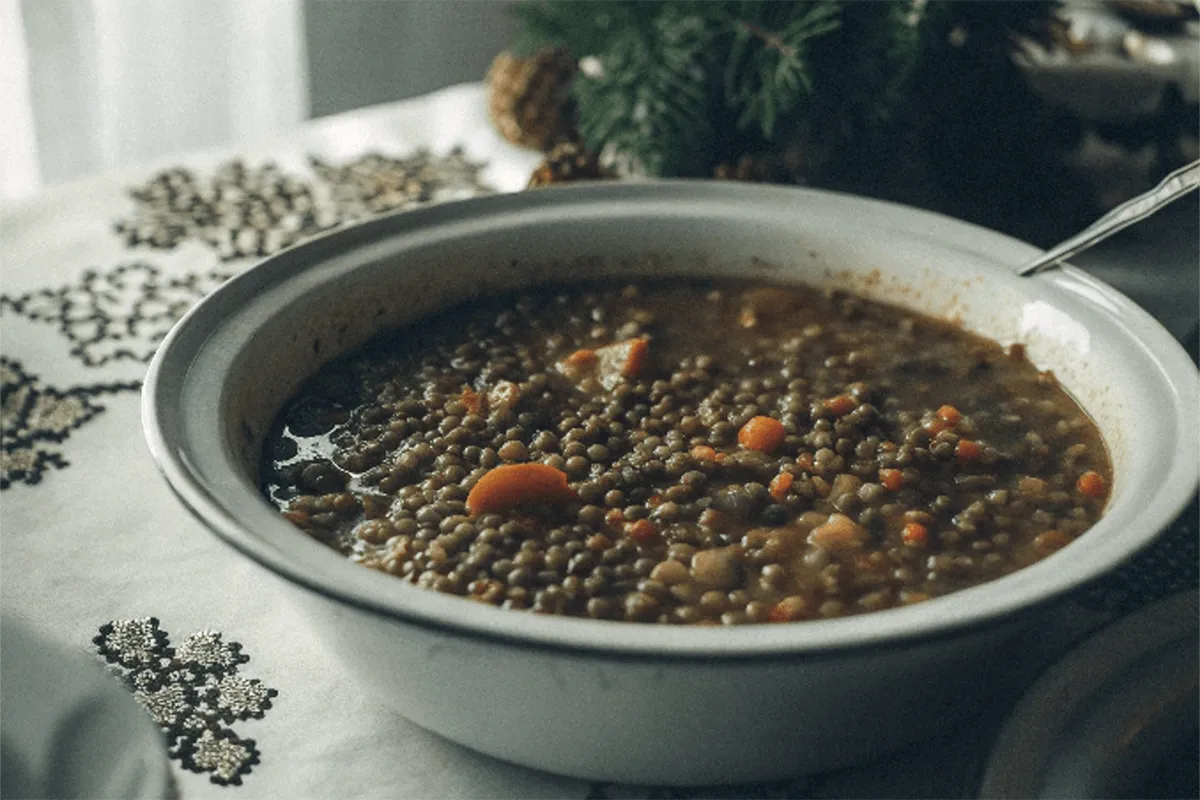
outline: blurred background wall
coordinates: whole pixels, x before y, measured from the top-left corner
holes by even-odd
[[[516,27],[502,0],[0,0],[0,198],[17,198],[78,176],[179,152],[271,137],[309,118],[418,95],[456,83],[481,80],[493,56],[509,43]]]
[[[302,3],[308,52],[311,115],[315,117],[420,94],[461,82],[481,80],[493,56],[511,43],[518,27],[508,10],[509,2],[494,0],[307,0]]]

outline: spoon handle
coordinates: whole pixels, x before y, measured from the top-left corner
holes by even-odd
[[[1052,267],[1150,215],[1200,186],[1200,160],[1178,169],[1166,176],[1156,187],[1123,203],[1110,211],[1084,230],[1062,242],[1017,270],[1018,276],[1030,276]]]

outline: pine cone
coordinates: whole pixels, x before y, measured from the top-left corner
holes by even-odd
[[[585,148],[577,142],[564,142],[554,147],[543,161],[532,173],[528,188],[580,180],[612,179],[616,177],[615,173],[601,167],[597,154]]]
[[[504,138],[516,144],[547,151],[560,141],[574,137],[574,108],[568,96],[568,90],[577,70],[576,62],[563,47],[557,49],[544,47],[527,57],[518,57],[507,51],[500,53],[494,60],[486,76],[489,117]]]

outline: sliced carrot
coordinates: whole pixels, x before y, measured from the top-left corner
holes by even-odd
[[[641,544],[647,543],[654,540],[658,534],[658,526],[654,523],[647,519],[640,519],[627,525],[625,531],[632,539]]]
[[[1081,475],[1077,482],[1076,486],[1079,492],[1089,497],[1096,498],[1102,497],[1107,489],[1107,483],[1101,475],[1094,471],[1087,471]]]
[[[924,525],[914,522],[909,522],[905,526],[902,533],[902,540],[907,545],[917,547],[923,547],[928,543],[929,535],[928,529]]]
[[[955,450],[955,455],[958,462],[962,465],[966,465],[979,459],[982,454],[982,449],[978,443],[968,439],[960,439],[956,445]]]
[[[638,338],[629,342],[629,348],[621,369],[622,376],[628,378],[634,378],[639,376],[644,368],[648,359],[649,351],[649,344],[646,338]]]
[[[569,366],[576,367],[586,366],[595,362],[598,358],[595,350],[584,348],[575,351],[564,359],[563,363]]]
[[[783,471],[774,477],[768,487],[769,494],[777,501],[782,501],[787,495],[794,481],[794,476],[791,472]]]
[[[466,501],[467,509],[472,516],[507,509],[527,503],[569,502],[578,498],[568,485],[566,473],[541,463],[523,463],[497,466],[485,473],[470,491]]]
[[[777,449],[787,435],[782,423],[770,417],[762,416],[756,416],[744,424],[738,433],[738,440],[740,444],[748,449],[766,453],[770,453]]]
[[[482,411],[484,404],[484,396],[465,386],[460,396],[460,400],[470,414],[478,414]]]
[[[962,413],[952,405],[943,405],[935,411],[935,416],[950,426],[956,425],[962,420]]]
[[[845,394],[824,400],[824,404],[831,412],[837,416],[845,415],[856,408],[858,404],[851,396]]]
[[[901,470],[892,468],[879,469],[879,481],[885,488],[891,491],[899,491],[904,485],[904,478]]]

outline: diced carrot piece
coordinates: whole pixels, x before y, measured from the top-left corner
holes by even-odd
[[[782,423],[770,417],[762,416],[756,416],[743,425],[738,434],[738,441],[743,447],[765,453],[770,453],[777,449],[787,435]]]
[[[837,416],[845,415],[856,408],[858,404],[851,396],[843,394],[825,400],[824,404],[831,412]]]
[[[719,462],[717,451],[710,446],[704,445],[697,445],[691,449],[690,453],[693,458],[699,461],[715,463]]]
[[[482,411],[484,403],[484,397],[480,394],[469,387],[464,387],[460,396],[460,400],[470,414],[478,414]]]
[[[929,436],[933,437],[944,430],[948,427],[947,423],[943,420],[939,418],[935,418],[923,423],[922,427]]]
[[[901,470],[892,468],[879,469],[879,481],[885,488],[891,491],[898,491],[903,488],[904,482],[903,474]]]
[[[926,526],[916,522],[910,522],[905,525],[902,534],[902,540],[907,545],[917,547],[923,547],[928,543],[929,537],[929,533]]]
[[[950,426],[958,425],[962,418],[961,412],[953,406],[949,405],[943,405],[935,411],[935,416]]]
[[[978,443],[968,439],[960,439],[956,445],[955,450],[955,455],[958,462],[963,466],[979,459],[982,454],[982,449]]]
[[[655,539],[658,534],[658,526],[654,523],[647,519],[640,519],[626,526],[625,531],[630,537],[641,544],[647,543]]]
[[[769,493],[776,501],[782,501],[787,495],[794,481],[794,475],[790,472],[782,471],[771,480],[768,489]]]
[[[1107,489],[1107,483],[1101,475],[1094,471],[1087,471],[1080,476],[1076,485],[1079,492],[1089,497],[1096,498],[1102,497]]]
[[[588,365],[594,363],[598,358],[595,350],[584,348],[575,351],[564,359],[563,363],[573,367],[579,367]]]
[[[646,338],[638,338],[630,342],[627,354],[621,369],[622,376],[628,378],[638,377],[644,368],[648,359],[649,351],[649,344]]]
[[[557,502],[561,503],[574,501],[578,497],[568,486],[566,474],[550,466],[539,463],[523,463],[497,466],[485,473],[470,491],[466,501],[467,509],[472,516],[507,509],[527,503]]]

